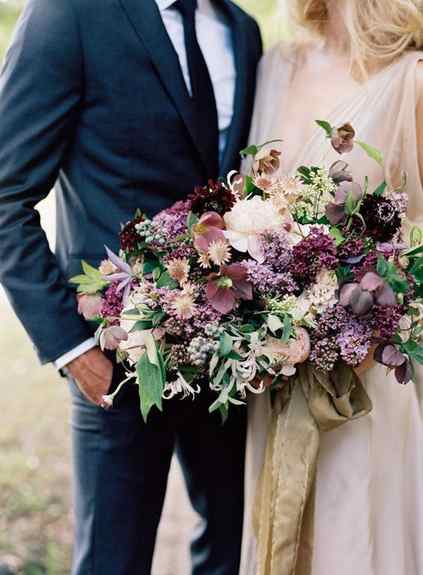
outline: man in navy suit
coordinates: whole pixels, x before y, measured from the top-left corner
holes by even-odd
[[[135,390],[129,390],[111,412],[101,409],[101,397],[113,387],[120,376],[118,367],[97,348],[90,326],[78,315],[75,296],[67,281],[79,271],[82,258],[98,265],[105,244],[117,250],[119,226],[130,219],[138,207],[151,216],[191,192],[194,188],[239,166],[239,150],[246,144],[253,105],[256,69],[261,53],[261,38],[256,22],[228,0],[29,0],[21,17],[0,78],[0,279],[16,312],[30,336],[43,363],[52,362],[67,373],[73,401],[74,482],[76,523],[73,575],[149,575],[172,453],[176,450],[182,465],[190,498],[202,521],[192,543],[192,573],[198,575],[234,575],[238,574],[243,510],[243,475],[245,416],[240,410],[225,427],[207,414],[208,396],[196,403],[169,401],[164,414],[153,416],[147,425],[142,422]],[[55,254],[51,253],[35,207],[56,183],[57,237]]]

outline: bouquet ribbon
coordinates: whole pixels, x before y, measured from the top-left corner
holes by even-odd
[[[256,497],[254,513],[254,526],[257,538],[257,575],[310,575],[312,566],[315,481],[321,432],[332,430],[348,422],[368,414],[372,409],[371,401],[357,375],[349,368],[343,367],[329,375],[315,371],[308,363],[300,366],[293,381],[285,386],[277,396],[272,413],[264,466]]]

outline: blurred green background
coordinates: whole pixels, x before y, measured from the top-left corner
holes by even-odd
[[[0,428],[0,575],[6,575],[8,566],[12,573],[23,575],[68,575],[69,569],[72,530],[71,530],[69,417],[69,401],[65,384],[51,367],[40,368],[30,343],[8,305],[0,289],[0,359],[1,363],[0,386],[1,423]],[[274,0],[243,0],[238,3],[255,15],[261,23],[266,46],[285,34],[284,20]],[[0,0],[0,63],[3,58],[21,5]],[[163,556],[174,540],[177,548],[180,540],[172,539],[172,522],[180,521],[179,511],[171,509],[164,534],[160,536]],[[177,560],[166,561],[162,556],[157,575],[186,575],[188,567]],[[51,197],[41,209],[45,224],[51,236],[54,228],[54,209]],[[170,488],[177,490],[179,483]]]

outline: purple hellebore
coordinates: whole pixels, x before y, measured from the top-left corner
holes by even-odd
[[[375,272],[369,272],[365,274],[360,283],[347,283],[341,288],[340,297],[340,302],[343,307],[351,307],[354,314],[358,316],[364,315],[369,312],[374,305],[393,306],[397,303],[395,294],[392,288]]]

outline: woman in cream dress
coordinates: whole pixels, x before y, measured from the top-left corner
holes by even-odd
[[[349,162],[356,180],[369,176],[371,190],[385,179],[393,185],[400,182],[402,169],[407,172],[409,201],[408,218],[423,227],[423,51],[423,6],[421,0],[287,0],[299,25],[314,35],[315,40],[289,47],[277,46],[264,57],[261,66],[251,143],[261,143],[278,138],[283,139],[282,171],[293,174],[299,165],[329,165],[339,157],[330,147],[323,132],[313,122],[323,118],[336,127],[350,121],[359,138],[384,152],[385,164],[383,169],[358,149],[344,159]],[[423,575],[423,371],[418,367],[418,383],[400,387],[381,365],[372,365],[362,378],[374,406],[371,414],[322,435],[317,470],[312,575]],[[252,517],[258,482],[263,466],[271,403],[267,395],[251,399],[249,407],[249,429],[247,450],[245,531],[241,575],[264,575],[257,565],[257,545]],[[288,575],[303,575],[303,571],[294,568]],[[282,575],[268,570],[265,575]]]

